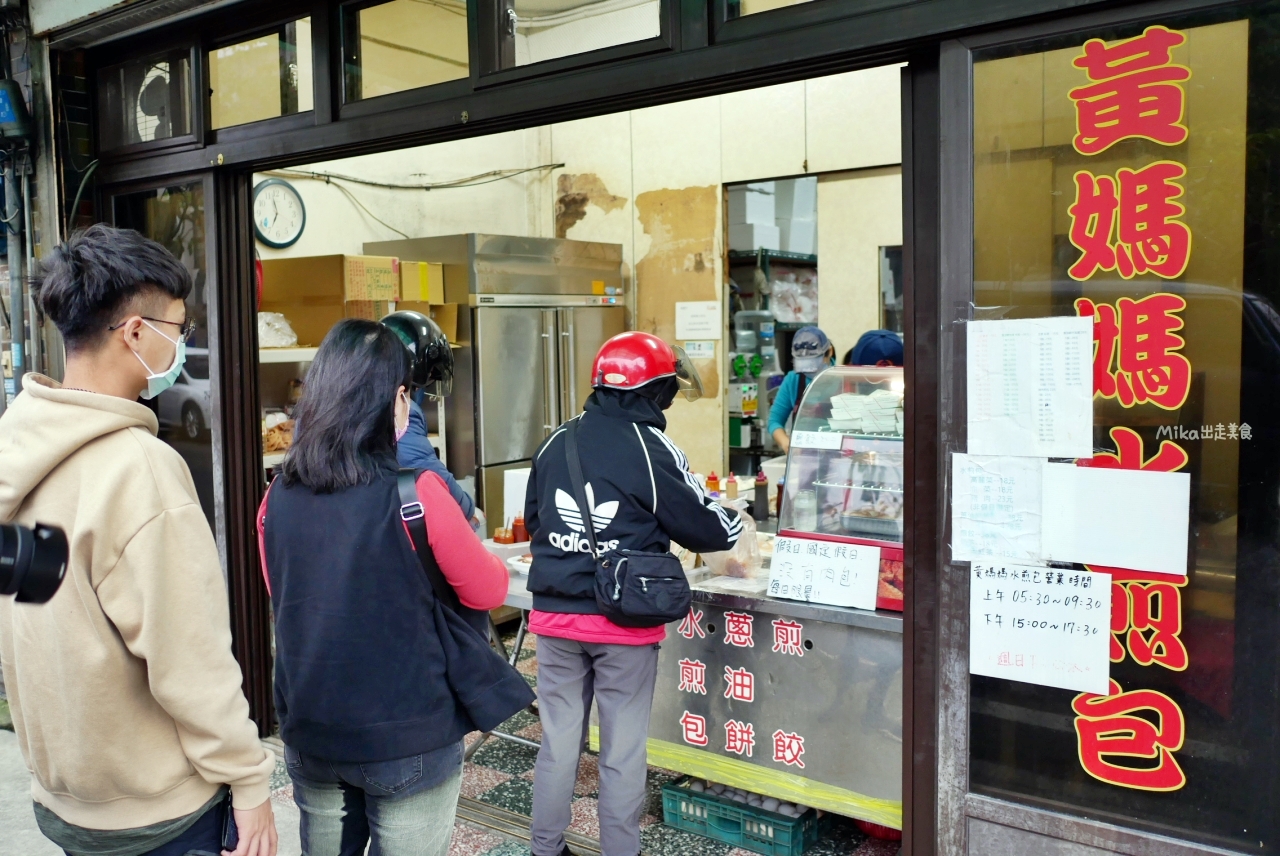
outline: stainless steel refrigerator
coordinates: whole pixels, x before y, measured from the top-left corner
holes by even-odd
[[[446,463],[457,478],[474,475],[478,501],[488,516],[490,531],[502,524],[504,471],[528,466],[539,444],[565,420],[580,412],[591,391],[590,365],[602,342],[626,329],[621,245],[564,240],[474,234],[366,243],[364,253],[442,265],[445,302],[460,304],[453,392],[446,404]]]

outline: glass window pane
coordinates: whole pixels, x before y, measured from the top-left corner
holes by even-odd
[[[165,246],[189,269],[193,278],[193,289],[186,303],[188,319],[195,322],[196,328],[187,344],[184,371],[173,387],[145,404],[156,412],[160,425],[160,436],[180,453],[190,469],[202,507],[211,525],[216,532],[212,428],[215,418],[210,372],[209,308],[212,299],[206,271],[204,187],[202,181],[114,196],[112,203],[113,225],[134,229]]]
[[[749,15],[797,5],[808,2],[812,0],[728,0],[726,7],[726,18],[730,20]]]
[[[350,102],[468,77],[470,71],[466,0],[392,0],[378,5],[344,8],[343,13],[344,60],[346,101]]]
[[[179,50],[102,69],[98,74],[100,136],[104,150],[191,134],[190,102],[190,62],[188,50]]]
[[[1189,474],[1189,529],[1167,533],[1189,547],[1186,576],[1074,564],[1066,574],[1090,570],[1110,574],[1110,614],[1100,627],[1109,645],[1110,696],[1093,695],[1013,680],[1024,657],[1015,651],[991,657],[983,671],[1008,668],[1009,678],[972,677],[970,786],[976,791],[1242,851],[1272,851],[1280,842],[1280,704],[1275,688],[1280,677],[1280,600],[1275,595],[1280,574],[1280,413],[1274,392],[1280,384],[1280,266],[1275,249],[1280,210],[1280,112],[1277,102],[1280,7],[1270,2],[1193,17],[1171,18],[980,54],[973,69],[974,304],[981,318],[1086,317],[1094,324],[1093,466]],[[1009,604],[991,611],[1010,622]],[[1121,508],[1124,497],[1098,497]]]
[[[520,66],[656,37],[661,33],[659,0],[514,0],[506,23],[508,34],[514,36],[514,65]]]
[[[278,31],[209,52],[211,128],[217,129],[312,110],[313,106],[311,31],[310,18],[304,18],[281,27]],[[278,79],[278,86],[266,85]]]

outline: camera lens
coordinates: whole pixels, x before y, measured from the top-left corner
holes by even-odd
[[[0,524],[0,595],[16,595],[17,602],[46,603],[56,592],[64,579],[68,558],[68,543],[64,532],[59,528],[38,524],[32,529],[16,525]]]

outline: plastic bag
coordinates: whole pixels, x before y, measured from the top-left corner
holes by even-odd
[[[759,579],[763,577],[763,558],[760,551],[755,522],[749,515],[738,513],[743,526],[742,531],[735,545],[728,551],[702,554],[703,563],[716,575],[740,578]]]
[[[815,269],[774,265],[772,271],[771,291],[772,295],[770,306],[776,320],[780,322],[814,324],[818,321],[819,294],[817,273]]]
[[[259,346],[263,348],[288,348],[295,347],[298,342],[297,336],[285,316],[281,313],[269,312],[259,312],[257,318],[259,341]]]

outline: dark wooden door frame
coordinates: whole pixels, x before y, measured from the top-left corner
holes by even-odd
[[[269,599],[260,573],[255,523],[257,506],[263,493],[262,454],[256,371],[252,371],[258,349],[252,225],[249,208],[251,173],[237,170],[207,170],[134,183],[100,187],[96,192],[98,210],[105,221],[114,222],[112,200],[116,195],[200,182],[204,188],[206,236],[206,282],[211,294],[209,338],[217,369],[212,374],[217,417],[213,426],[216,520],[221,523],[220,544],[223,551],[230,608],[233,653],[241,667],[243,689],[261,736],[269,735],[275,726],[271,683],[272,665]]]
[[[940,547],[938,522],[944,511],[939,476],[939,221],[938,210],[941,178],[939,167],[939,66],[937,49],[914,56],[902,75],[903,273],[904,277],[905,415],[908,428],[904,444],[907,519],[904,553],[903,718],[903,856],[932,856],[936,852],[937,664],[937,608]]]
[[[220,323],[219,370],[223,382],[220,406],[223,427],[223,487],[225,498],[227,568],[232,620],[233,651],[242,668],[245,694],[261,737],[274,730],[270,604],[261,574],[256,527],[256,512],[263,493],[262,449],[255,364],[258,347],[254,250],[250,208],[251,172],[221,169],[213,173],[213,217],[216,224],[218,286],[216,290]]]

